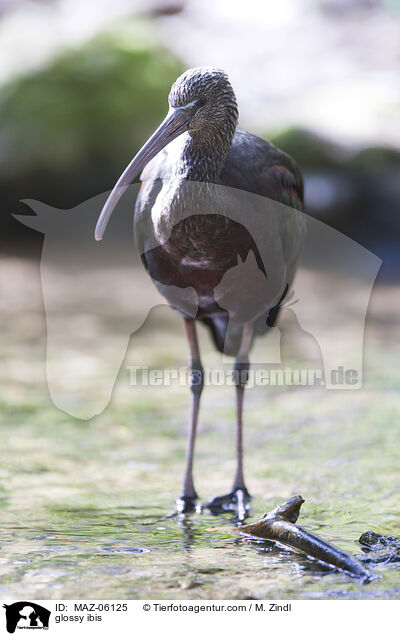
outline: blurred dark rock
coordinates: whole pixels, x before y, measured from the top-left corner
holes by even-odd
[[[371,531],[367,531],[358,539],[364,553],[362,559],[365,563],[374,565],[383,564],[396,564],[400,562],[400,539],[395,537],[382,535]]]

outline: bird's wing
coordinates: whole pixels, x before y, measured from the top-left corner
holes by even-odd
[[[225,185],[245,190],[286,204],[297,209],[303,209],[303,182],[301,173],[296,163],[289,155],[277,148],[270,142],[246,132],[237,130],[229,153],[221,175],[221,182]]]
[[[280,214],[279,231],[281,238],[288,275],[287,280],[289,287],[293,280],[304,239],[306,230],[306,220],[303,211],[303,197],[304,189],[302,176],[300,171],[293,159],[278,149],[270,156],[271,163],[264,168],[261,186],[261,193],[265,196],[284,205],[283,214]],[[291,207],[294,212],[289,212]]]
[[[301,174],[293,160],[287,156],[290,161],[285,164],[283,162],[284,156],[277,157],[278,162],[266,167],[265,171],[262,177],[260,193],[267,197],[299,210],[303,210],[303,182]]]
[[[265,209],[266,213],[265,219],[260,223],[263,227],[260,233],[264,238],[258,238],[274,245],[281,244],[283,251],[283,257],[287,267],[287,282],[290,287],[292,281],[305,234],[305,219],[302,213],[303,207],[303,181],[301,173],[296,163],[289,155],[277,148],[270,142],[249,133],[237,130],[221,176],[221,181],[224,185],[243,190],[265,197],[270,200],[275,201],[284,206],[267,205],[260,210]]]

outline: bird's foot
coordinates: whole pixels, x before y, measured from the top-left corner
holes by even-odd
[[[231,511],[236,512],[235,516],[238,521],[242,521],[249,516],[250,502],[252,498],[246,487],[242,488],[236,488],[226,495],[218,496],[202,506],[204,509],[208,509],[214,515],[220,514],[224,512]]]
[[[197,495],[192,496],[182,495],[176,501],[176,508],[178,513],[186,514],[196,512],[198,508],[197,499]]]

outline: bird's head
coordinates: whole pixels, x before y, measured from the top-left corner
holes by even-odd
[[[212,67],[200,67],[188,70],[179,77],[172,86],[168,100],[171,109],[184,109],[188,116],[188,125],[187,130],[191,133],[208,131],[217,125],[227,125],[234,132],[238,116],[238,109],[235,95],[226,73],[220,69]]]
[[[168,144],[184,132],[188,132],[194,137],[199,134],[204,134],[207,141],[212,144],[218,142],[217,135],[218,131],[222,131],[224,138],[229,140],[230,145],[237,122],[238,112],[236,98],[227,76],[223,70],[210,67],[199,67],[188,70],[179,77],[172,86],[169,96],[169,110],[164,120],[131,161],[115,185],[103,208],[96,226],[95,235],[96,240],[101,240],[109,219],[121,196],[150,160]]]

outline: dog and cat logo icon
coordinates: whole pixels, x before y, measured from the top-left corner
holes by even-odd
[[[6,618],[6,626],[8,633],[13,634],[16,629],[48,629],[49,621],[51,612],[47,609],[37,604],[30,601],[19,601],[8,605],[4,603],[3,607],[5,608]]]

